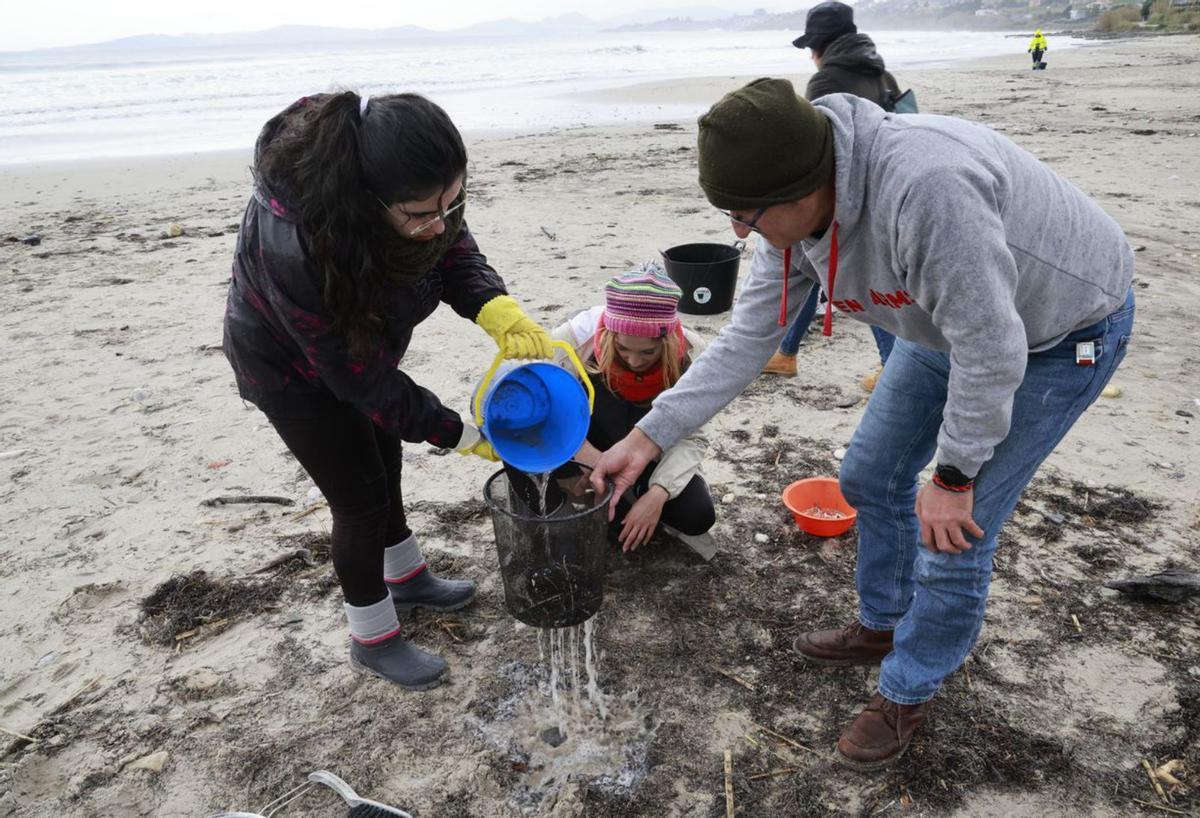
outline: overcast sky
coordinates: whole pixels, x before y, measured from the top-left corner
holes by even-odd
[[[335,0],[201,0],[197,2],[158,0],[4,0],[0,13],[0,52],[98,42],[138,34],[169,34],[250,31],[290,24],[377,28],[414,24],[433,29],[449,29],[484,21],[510,17],[531,21],[573,10],[600,20],[649,8],[677,8],[691,5],[739,8],[732,0],[572,0],[570,4],[512,0]],[[797,2],[752,2],[744,11],[760,7],[773,11],[797,8]]]

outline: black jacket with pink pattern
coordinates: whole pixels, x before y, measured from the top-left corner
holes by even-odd
[[[234,370],[240,395],[271,416],[317,416],[335,400],[352,404],[379,427],[397,431],[404,441],[426,441],[439,446],[454,446],[462,435],[460,416],[398,368],[416,327],[443,302],[471,321],[487,301],[506,292],[502,279],[487,261],[464,223],[457,239],[428,274],[414,281],[396,284],[386,305],[387,337],[375,356],[365,362],[349,354],[344,337],[333,330],[333,318],[324,301],[322,276],[308,256],[305,232],[285,203],[259,185],[248,203],[239,232],[224,322],[224,351]]]

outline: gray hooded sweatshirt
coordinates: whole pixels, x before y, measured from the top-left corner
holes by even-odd
[[[757,376],[787,330],[778,321],[783,289],[793,319],[816,281],[824,288],[839,315],[875,325],[911,342],[949,354],[951,367],[936,460],[974,477],[1009,431],[1014,393],[1023,380],[1028,352],[1048,349],[1071,332],[1097,322],[1122,304],[1132,283],[1133,253],[1120,227],[1093,200],[1006,137],[980,124],[943,116],[888,114],[872,103],[846,94],[833,94],[813,103],[833,123],[836,201],[833,228],[790,247],[792,268],[785,279],[784,252],[760,239],[729,324],[673,388],[659,396],[638,427],[664,450],[703,424],[741,392]],[[829,253],[836,233],[839,258],[831,282]]]

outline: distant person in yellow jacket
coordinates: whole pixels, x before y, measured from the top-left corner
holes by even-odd
[[[1041,68],[1041,58],[1048,49],[1048,44],[1046,39],[1042,33],[1041,29],[1037,29],[1033,37],[1027,50],[1032,56],[1033,67],[1035,70]]]

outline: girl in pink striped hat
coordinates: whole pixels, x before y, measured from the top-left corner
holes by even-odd
[[[596,399],[587,439],[574,459],[590,466],[599,459],[600,453],[621,440],[650,409],[655,398],[677,381],[704,346],[699,336],[681,325],[677,309],[681,291],[656,263],[647,263],[638,269],[614,276],[605,286],[605,303],[580,313],[551,332],[554,339],[569,342],[577,352],[595,386]],[[700,550],[697,539],[704,536],[716,521],[711,493],[700,471],[704,450],[702,439],[694,437],[682,440],[649,465],[618,507],[619,540],[625,552],[647,543],[661,522],[677,536]]]

